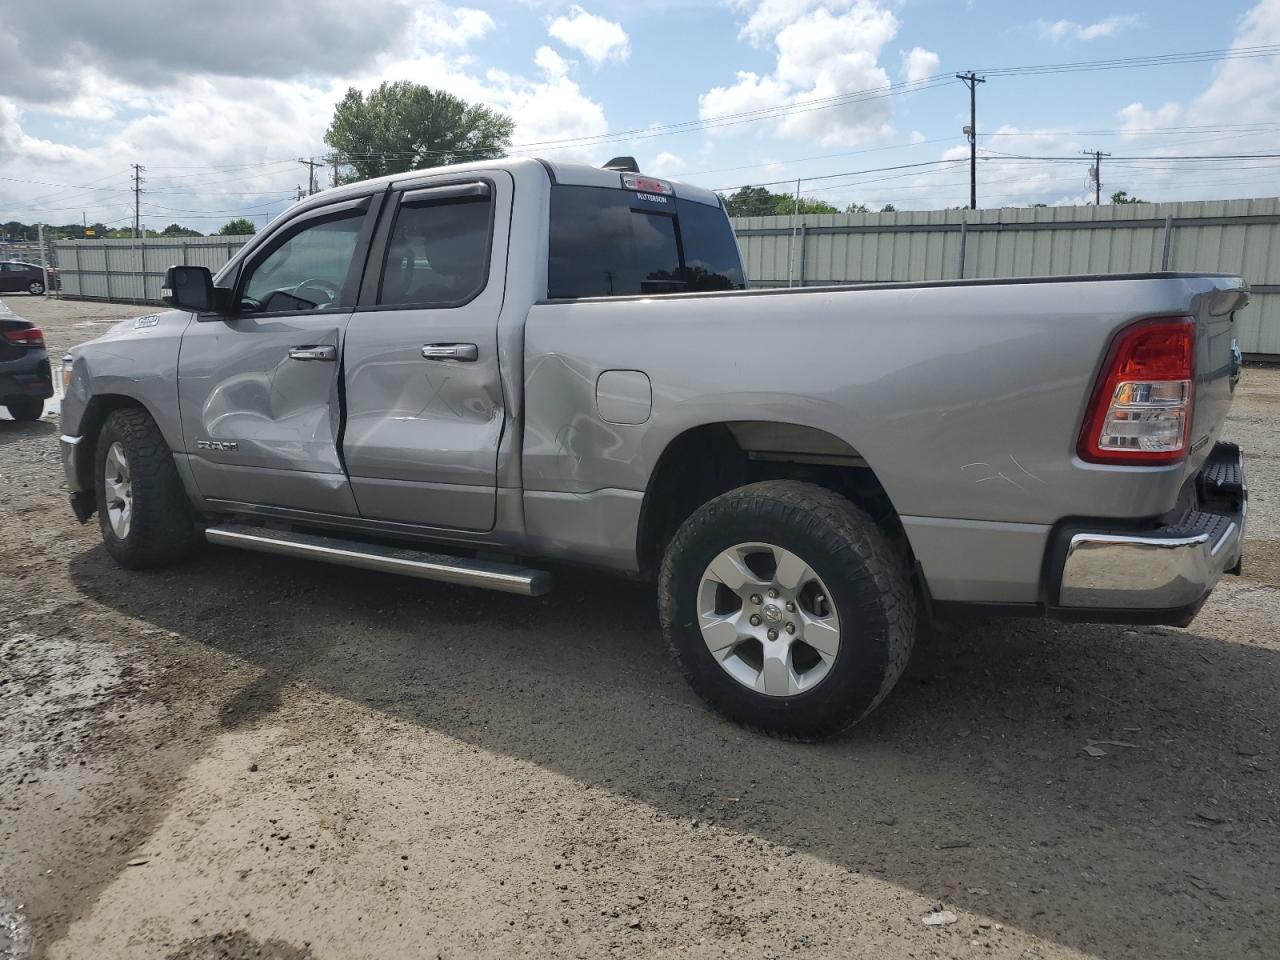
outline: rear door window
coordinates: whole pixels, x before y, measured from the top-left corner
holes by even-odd
[[[492,202],[486,185],[476,184],[463,187],[426,189],[407,194],[399,209],[389,240],[377,304],[385,306],[456,306],[470,301],[484,289],[487,280],[490,252]]]

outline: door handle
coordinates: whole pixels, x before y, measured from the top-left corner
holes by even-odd
[[[439,361],[474,362],[478,360],[478,346],[473,343],[439,343],[424,345],[422,349],[422,355],[424,359]]]
[[[333,345],[318,345],[291,348],[288,355],[290,359],[304,361],[337,361],[337,348]]]

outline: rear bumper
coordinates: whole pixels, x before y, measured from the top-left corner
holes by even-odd
[[[1240,572],[1248,499],[1241,452],[1235,444],[1218,442],[1195,481],[1195,504],[1176,521],[1135,530],[1070,525],[1059,531],[1050,582],[1050,615],[1068,619],[1184,625],[1192,619],[1223,574]]]
[[[54,393],[51,370],[47,357],[41,350],[40,355],[0,364],[0,402],[6,397],[13,396],[30,397],[45,399],[53,397]]]

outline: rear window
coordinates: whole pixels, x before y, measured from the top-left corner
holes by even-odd
[[[549,250],[549,297],[558,298],[617,296],[738,289],[745,287],[738,249],[724,210],[693,201],[608,188],[559,185],[552,187]]]

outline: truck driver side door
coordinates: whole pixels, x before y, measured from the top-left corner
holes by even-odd
[[[273,506],[334,515],[355,516],[356,508],[338,449],[342,421],[339,384],[343,338],[355,304],[372,227],[381,195],[335,203],[297,215],[252,252],[239,271],[229,314],[199,316],[184,334],[179,363],[179,395],[185,448],[200,494],[225,506],[244,504]]]

